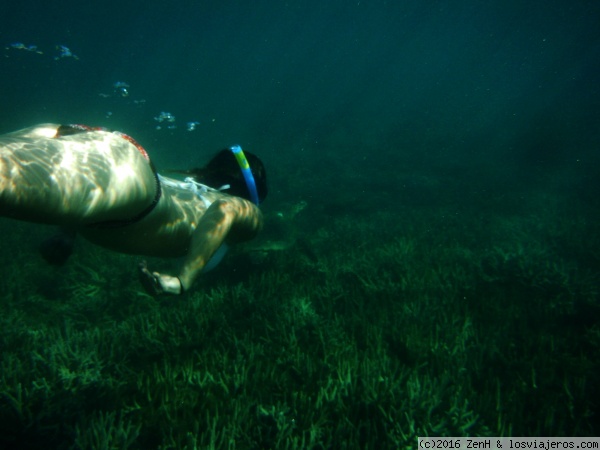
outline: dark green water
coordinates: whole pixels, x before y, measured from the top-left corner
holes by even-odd
[[[0,11],[0,133],[43,122],[80,123],[123,131],[141,142],[160,170],[202,165],[218,148],[238,144],[262,157],[269,172],[270,196],[264,204],[266,228],[256,245],[234,251],[217,271],[202,278],[184,300],[155,300],[142,295],[135,273],[137,258],[111,254],[80,241],[74,258],[61,270],[44,266],[35,248],[52,230],[3,219],[0,292],[2,371],[0,387],[0,448],[269,448],[411,448],[417,435],[598,435],[598,364],[600,353],[600,182],[600,3],[593,1],[270,1],[189,2],[3,2]],[[177,261],[154,261],[155,266],[174,271]],[[271,241],[285,242],[284,250],[265,251]],[[157,122],[160,112],[172,113],[175,122]],[[202,378],[206,373],[223,375],[223,384]],[[76,57],[62,57],[57,45],[67,46]],[[199,122],[194,131],[186,130],[187,122]],[[186,367],[200,378],[182,376]],[[41,53],[17,47],[35,45]],[[126,82],[128,94],[114,85]]]

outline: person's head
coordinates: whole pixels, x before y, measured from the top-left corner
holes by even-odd
[[[252,201],[250,192],[239,163],[231,149],[223,149],[216,154],[204,167],[191,169],[184,172],[191,175],[198,182],[214,188],[219,188],[225,185],[231,186],[225,192],[231,195],[237,196]],[[245,151],[244,153],[255,181],[259,202],[263,202],[268,193],[266,172],[263,163],[256,155]]]

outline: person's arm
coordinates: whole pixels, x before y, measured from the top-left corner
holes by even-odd
[[[235,243],[250,240],[259,232],[263,224],[262,212],[251,202],[238,197],[228,197],[214,201],[201,218],[192,237],[190,249],[178,276],[172,276],[149,271],[144,261],[140,265],[140,271],[142,282],[146,290],[152,294],[168,293],[173,294],[180,294],[189,289],[212,256],[223,243]]]

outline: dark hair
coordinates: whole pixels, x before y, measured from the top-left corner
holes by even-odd
[[[225,192],[229,194],[251,200],[250,194],[240,167],[233,152],[229,149],[223,149],[216,154],[203,168],[196,168],[181,172],[191,175],[198,182],[214,188],[219,188],[225,185],[231,186]],[[268,190],[267,185],[266,172],[262,161],[255,155],[249,152],[245,151],[244,152],[254,178],[260,203],[266,198]]]

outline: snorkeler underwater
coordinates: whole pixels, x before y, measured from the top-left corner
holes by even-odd
[[[180,294],[190,289],[197,276],[208,267],[216,265],[212,258],[221,259],[228,245],[252,239],[262,228],[262,214],[257,206],[267,195],[266,171],[259,158],[237,146],[220,151],[205,168],[193,169],[194,176],[181,181],[158,174],[145,149],[134,139],[124,134],[81,125],[63,125],[43,124],[0,136],[0,216],[61,227],[65,231],[45,243],[42,248],[48,260],[65,262],[75,235],[79,235],[94,243],[123,253],[164,257],[185,257],[179,275],[173,276],[149,271],[145,262],[140,263],[140,275],[147,292],[154,294]]]
[[[581,437],[596,443],[600,430],[600,112],[600,4],[597,0],[373,1],[96,2],[3,1],[0,10],[0,449],[275,449],[413,449],[423,436],[449,443],[477,437],[500,443],[504,437]]]

